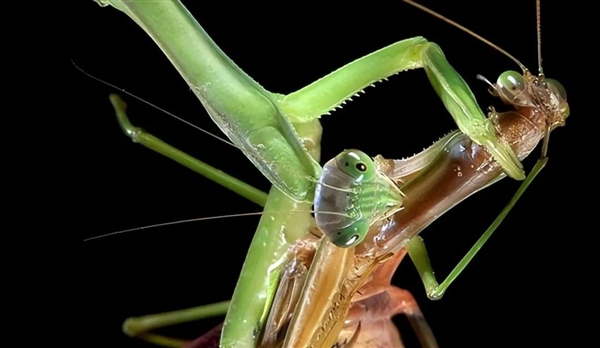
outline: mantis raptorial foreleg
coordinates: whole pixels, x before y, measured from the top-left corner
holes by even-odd
[[[497,136],[492,120],[488,119],[478,105],[476,99],[463,79],[446,60],[439,46],[421,37],[416,37],[397,42],[350,63],[334,72],[295,92],[280,98],[280,107],[292,121],[306,121],[326,113],[368,86],[386,77],[408,69],[424,68],[431,83],[460,130],[478,144],[484,145],[509,176],[522,181],[525,177],[521,163],[508,144]]]
[[[128,15],[144,28],[163,50],[201,101],[215,122],[273,184],[296,201],[310,201],[314,185],[311,181],[319,172],[318,165],[307,151],[292,124],[307,123],[327,113],[373,83],[404,70],[423,67],[436,91],[462,131],[479,144],[483,144],[502,165],[509,176],[519,179],[525,178],[521,165],[509,146],[496,136],[492,122],[486,118],[465,82],[447,62],[439,46],[420,37],[400,41],[354,61],[294,93],[283,95],[267,91],[235,65],[218,47],[178,2],[128,2],[103,0],[98,2],[112,5]],[[184,27],[173,28],[167,24],[173,21],[185,23]],[[295,168],[286,171],[281,168]]]

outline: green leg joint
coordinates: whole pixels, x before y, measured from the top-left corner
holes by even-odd
[[[181,310],[130,318],[126,319],[123,325],[123,332],[129,336],[139,338],[154,344],[167,347],[181,347],[188,341],[150,333],[150,331],[160,328],[203,319],[211,317],[225,315],[231,302],[227,301]]]
[[[110,99],[115,111],[120,127],[127,136],[131,138],[133,142],[138,143],[177,162],[215,182],[216,183],[237,193],[241,196],[261,206],[265,205],[267,197],[266,193],[259,190],[250,185],[223,172],[175,148],[141,129],[132,125],[127,116],[125,103],[117,94],[111,94]]]

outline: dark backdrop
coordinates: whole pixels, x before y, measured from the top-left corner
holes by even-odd
[[[568,40],[576,35],[567,23],[575,13],[566,2],[545,2],[542,14],[544,66],[547,76],[560,80],[570,94],[571,116],[566,127],[552,133],[549,164],[486,246],[440,301],[430,302],[410,261],[400,266],[393,283],[413,291],[442,347],[479,347],[566,343],[578,338],[583,330],[580,315],[590,298],[584,277],[575,270],[584,265],[580,248],[593,228],[582,227],[591,218],[583,212],[583,181],[576,172],[589,169],[582,163],[584,115],[573,91],[575,58]],[[238,65],[270,91],[290,93],[357,58],[399,40],[419,35],[440,44],[448,59],[470,85],[483,109],[490,104],[503,111],[504,106],[488,94],[486,85],[474,78],[479,73],[494,81],[502,71],[519,68],[505,56],[464,33],[402,2],[333,6],[299,1],[272,8],[266,5],[186,1],[186,5],[213,39]],[[120,333],[123,318],[226,300],[231,294],[259,217],[246,217],[189,224],[136,232],[83,244],[81,310],[85,346],[147,346]],[[77,100],[77,114],[88,142],[73,143],[75,153],[87,154],[79,158],[82,175],[73,184],[83,197],[79,208],[86,212],[79,219],[81,238],[157,223],[190,218],[259,211],[258,207],[183,167],[131,141],[120,132],[107,97],[113,90],[72,69],[70,76]],[[86,71],[121,87],[216,134],[222,135],[164,55],[133,21],[112,7],[102,8],[88,0],[77,5],[71,58]],[[360,148],[370,154],[396,158],[413,155],[455,127],[421,69],[394,76],[329,116],[323,116],[322,158],[327,160],[345,148]],[[537,71],[534,1],[473,2],[469,1],[430,1],[426,4],[494,42]],[[506,204],[520,183],[506,179],[454,208],[423,232],[438,278],[443,279]],[[166,141],[266,191],[270,185],[238,150],[233,149],[127,96],[131,120]],[[195,323],[168,332],[192,338],[219,323],[219,319]],[[398,320],[410,346],[416,346],[412,332],[400,316]],[[524,164],[530,170],[539,154],[538,150]]]

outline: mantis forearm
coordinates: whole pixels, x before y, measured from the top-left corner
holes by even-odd
[[[399,72],[422,67],[420,62],[421,46],[428,41],[421,37],[416,37],[397,42],[354,61],[342,67],[296,92],[280,97],[280,105],[285,114],[294,122],[304,122],[327,113],[340,105],[353,96],[367,87],[383,79]]]
[[[286,96],[280,97],[280,107],[293,122],[303,122],[327,113],[370,85],[398,72],[418,68],[424,68],[434,89],[457,124],[459,129],[477,143],[483,145],[501,165],[509,176],[521,180],[525,177],[521,163],[510,146],[497,136],[493,123],[485,115],[477,103],[475,97],[463,79],[452,67],[445,58],[439,46],[421,37],[416,37],[400,41],[354,61],[307,86]]]
[[[276,101],[277,96],[267,91],[241,70],[220,49],[179,1],[141,1],[97,0],[103,5],[109,4],[122,11],[135,21],[157,44],[172,63],[201,102],[213,120],[228,137],[265,176],[272,184],[296,201],[311,201],[314,190],[313,180],[319,173],[320,167],[304,145],[305,139],[320,139],[321,128],[318,122],[305,123],[311,127],[303,127],[304,134],[299,134],[288,118],[283,115]]]

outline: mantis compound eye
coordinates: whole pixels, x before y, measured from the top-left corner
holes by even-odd
[[[376,169],[375,164],[371,158],[363,152],[358,150],[345,150],[336,157],[336,162],[337,166],[341,171],[349,176],[357,183],[371,180],[376,174]]]
[[[522,106],[531,106],[532,102],[525,90],[525,86],[523,76],[519,73],[515,71],[506,71],[499,76],[496,86],[499,96],[507,103]]]
[[[553,92],[557,94],[562,100],[566,101],[567,99],[567,95],[566,90],[562,84],[560,84],[557,80],[548,78],[547,77],[546,82]]]
[[[363,241],[367,234],[369,229],[370,225],[368,220],[361,220],[353,223],[349,226],[345,228],[334,233],[330,238],[331,242],[335,245],[342,248],[348,248],[353,247],[357,245]]]
[[[567,96],[566,89],[556,80],[547,78],[545,81],[552,95],[551,99],[557,110],[560,114],[563,119],[565,119],[569,116],[570,110],[567,101]]]

